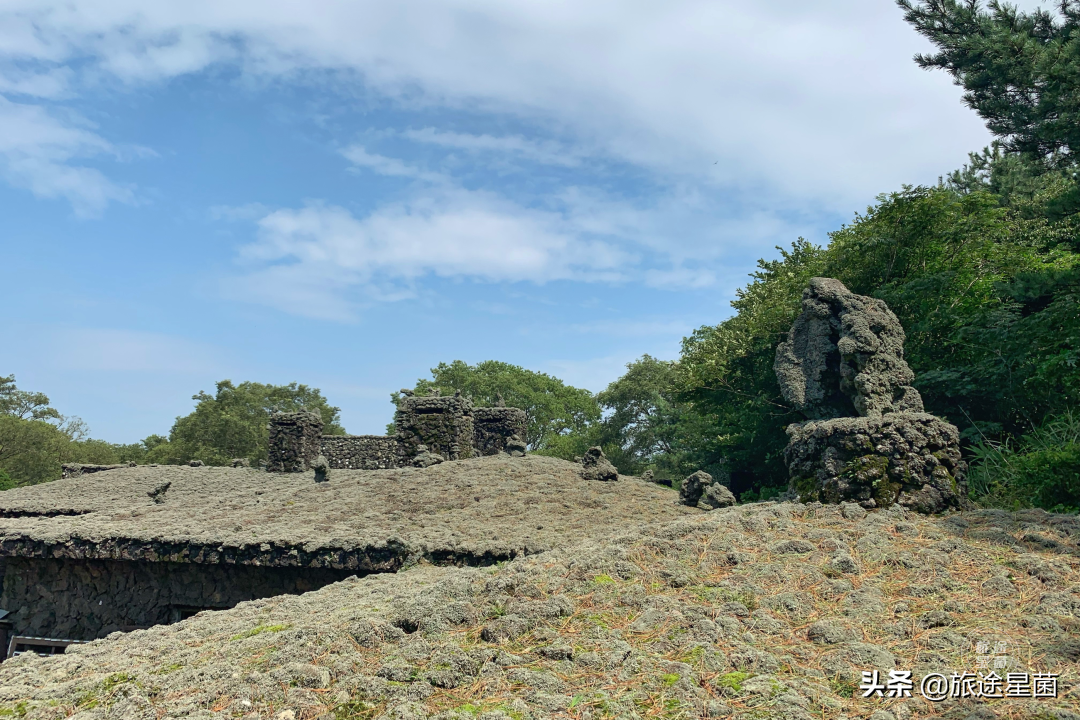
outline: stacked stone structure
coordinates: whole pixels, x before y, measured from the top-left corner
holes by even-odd
[[[966,503],[966,467],[961,458],[957,427],[923,411],[922,397],[911,384],[915,376],[903,357],[904,330],[884,301],[851,293],[839,280],[813,277],[802,298],[802,310],[785,341],[778,345],[774,367],[784,398],[808,419],[787,427],[790,440],[784,454],[793,490],[801,499],[834,502],[853,500],[868,508],[898,504],[929,514]]]
[[[507,443],[516,435],[519,439],[525,437],[527,420],[526,413],[519,408],[507,407],[479,407],[472,410],[474,433],[473,445],[477,454],[484,456],[493,455],[508,451]]]
[[[394,416],[395,434],[391,436],[343,436],[321,435],[321,419],[310,413],[275,414],[270,420],[270,445],[267,469],[276,472],[302,472],[312,468],[319,455],[325,457],[329,469],[354,469],[367,470],[390,469],[412,466],[419,455],[438,456],[449,461],[504,453],[523,454],[524,447],[520,440],[525,435],[527,418],[523,410],[510,407],[476,407],[464,396],[402,396]]]
[[[303,411],[291,413],[276,413],[272,415],[269,427],[269,440],[267,472],[303,472],[312,468],[316,458],[320,455],[323,424],[321,417],[315,413]]]

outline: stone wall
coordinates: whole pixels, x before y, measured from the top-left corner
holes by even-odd
[[[523,410],[510,407],[484,407],[473,409],[474,447],[478,455],[485,456],[495,455],[505,451],[507,441],[516,434],[521,440],[525,440],[527,416]]]
[[[399,443],[396,437],[367,435],[353,436],[325,436],[321,438],[321,453],[327,460],[331,469],[356,469],[369,470],[398,468],[404,464]]]
[[[180,611],[192,612],[197,609],[224,609],[248,600],[285,594],[297,594],[317,589],[355,574],[346,570],[302,568],[275,568],[229,565],[201,565],[186,563],[155,563],[97,560],[46,559],[10,557],[6,559],[0,606],[10,611],[14,634],[81,640],[100,638],[112,632],[172,622],[180,619]]]
[[[460,396],[406,396],[401,398],[395,417],[396,434],[392,436],[359,435],[347,436],[312,435],[322,425],[318,417],[309,413],[277,413],[270,420],[270,448],[267,470],[277,472],[300,472],[310,469],[312,461],[320,454],[325,457],[331,469],[392,469],[411,465],[421,445],[449,460],[497,454],[506,450],[507,441],[515,435],[524,440],[527,417],[522,409],[507,407],[474,408],[470,400]],[[318,438],[317,446],[312,443],[313,436]]]
[[[267,472],[302,472],[310,469],[320,452],[323,423],[321,417],[314,413],[303,411],[292,413],[273,413],[268,427],[269,437]]]
[[[442,397],[438,396],[407,396],[401,398],[395,416],[396,437],[401,446],[402,457],[409,461],[418,454],[420,445],[425,445],[430,452],[437,453],[447,460],[465,459],[475,455],[473,446],[474,434],[472,402],[461,396]]]

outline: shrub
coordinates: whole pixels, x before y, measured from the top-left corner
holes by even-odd
[[[1080,417],[1071,411],[1066,411],[1048,419],[1016,442],[1008,440],[998,444],[985,439],[973,449],[974,460],[970,473],[971,496],[984,504],[1014,508],[1032,505],[1059,512],[1080,512]]]

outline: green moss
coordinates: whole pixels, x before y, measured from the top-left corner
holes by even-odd
[[[23,701],[12,706],[0,707],[0,717],[24,717],[27,713],[27,703]]]
[[[669,673],[661,676],[662,683],[666,686],[671,686],[675,684],[680,680],[680,676],[677,674]]]
[[[730,690],[736,693],[742,692],[744,682],[752,676],[748,673],[740,671],[734,671],[720,676],[717,680],[717,685],[722,688]]]
[[[611,584],[617,583],[614,578],[607,574],[602,574],[594,577],[593,582],[600,585]]]

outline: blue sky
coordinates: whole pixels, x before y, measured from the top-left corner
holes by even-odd
[[[683,335],[730,316],[729,302],[758,259],[801,236],[819,243],[882,192],[936,180],[989,140],[947,77],[918,70],[910,57],[926,47],[889,0],[645,2],[515,2],[508,0],[139,3],[131,0],[69,4],[7,0],[0,5],[0,243],[8,292],[0,375],[15,374],[20,387],[47,392],[60,412],[83,417],[95,437],[123,443],[168,430],[175,417],[191,411],[193,394],[223,379],[314,384],[341,408],[349,432],[381,432],[390,416],[389,392],[412,383],[440,361],[499,359],[554,375],[597,392],[642,354],[675,359]]]

